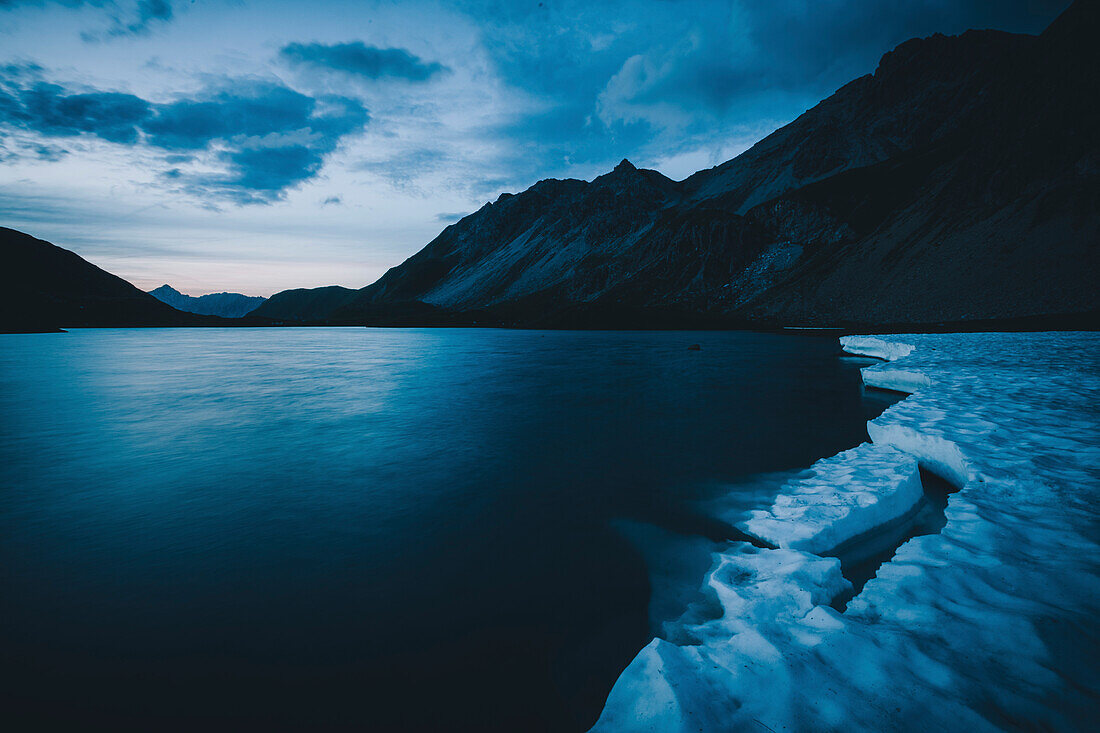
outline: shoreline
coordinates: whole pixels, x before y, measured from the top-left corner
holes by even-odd
[[[840,338],[845,353],[884,360],[861,370],[865,385],[909,395],[867,424],[871,441],[813,464],[813,476],[785,483],[771,508],[754,512],[739,527],[778,549],[757,549],[734,543],[718,553],[702,587],[706,602],[686,612],[677,626],[642,649],[616,682],[594,731],[779,729],[795,730],[898,729],[995,730],[1022,725],[1080,727],[1094,714],[1100,678],[1091,668],[1097,647],[1094,618],[1100,609],[1100,547],[1094,537],[1096,479],[1097,423],[1093,400],[1100,396],[1100,379],[1086,362],[1100,347],[1096,333],[956,334]],[[925,497],[922,469],[950,484],[943,526],[904,539],[839,612],[832,604],[854,588],[843,574],[838,550],[917,510]],[[1085,516],[1065,515],[1066,493]],[[1072,630],[1084,631],[1080,650]]]
[[[797,324],[700,314],[689,316],[656,313],[625,316],[563,319],[519,319],[483,313],[454,312],[436,318],[392,317],[369,319],[356,318],[329,320],[285,320],[249,315],[238,318],[207,316],[180,311],[180,318],[198,321],[190,323],[111,322],[100,318],[98,324],[60,319],[34,319],[18,323],[11,319],[0,321],[0,333],[57,333],[72,328],[373,328],[487,328],[513,330],[643,331],[739,331],[823,338],[845,337],[873,332],[881,335],[947,333],[1100,331],[1100,311],[916,323],[881,323],[843,322],[823,325],[806,323]]]

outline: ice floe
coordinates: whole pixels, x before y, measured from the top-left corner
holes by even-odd
[[[909,371],[890,369],[892,370],[879,370],[864,370],[864,384],[869,387],[907,393],[912,393],[924,387],[930,386],[931,382],[925,375]]]
[[[845,351],[887,360],[863,370],[866,384],[913,393],[868,424],[871,442],[815,464],[810,475],[787,480],[772,506],[753,513],[742,527],[779,549],[761,549],[733,542],[715,554],[698,604],[639,653],[616,682],[594,731],[869,730],[1089,730],[1100,712],[1100,633],[1100,501],[1100,334],[1078,333],[910,335],[842,338]],[[948,501],[944,529],[905,541],[839,614],[829,603],[851,589],[833,552],[841,545],[905,514],[922,498],[917,465],[960,489]]]
[[[883,338],[862,336],[843,337],[843,345],[845,352],[853,355],[873,357],[887,361],[895,361],[909,355],[913,349],[913,345],[895,340],[884,340]]]
[[[781,548],[804,550],[819,555],[827,554],[849,540],[912,512],[924,495],[916,460],[898,449],[879,444],[865,443],[855,448],[818,462],[813,477],[792,482],[784,486],[770,511],[755,511],[743,527],[748,534]]]

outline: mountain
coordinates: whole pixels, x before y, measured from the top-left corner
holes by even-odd
[[[202,315],[212,315],[230,318],[242,317],[254,310],[266,300],[262,297],[223,292],[208,294],[196,297],[185,295],[166,284],[148,292],[155,298],[179,310]]]
[[[108,273],[69,251],[12,229],[0,228],[0,255],[5,265],[0,271],[0,331],[33,331],[56,330],[60,327],[220,325],[222,319],[182,312],[165,304],[122,279]]]
[[[253,311],[250,315],[272,319],[276,321],[323,322],[330,319],[334,311],[346,305],[358,291],[352,289],[336,286],[328,286],[319,288],[286,290],[275,294]]]
[[[336,286],[279,292],[249,314],[281,323],[631,327],[774,325],[922,328],[945,323],[959,328],[1012,323],[1096,325],[1100,309],[1100,110],[1100,3],[1078,1],[1037,37],[986,30],[909,40],[883,56],[874,73],[858,78],[733,160],[678,182],[625,161],[595,180],[545,180],[516,195],[505,194],[449,227],[413,256],[361,291]],[[82,325],[157,325],[187,316],[137,300],[132,286],[49,244],[3,229],[10,263],[3,296],[7,322]],[[166,299],[186,297],[166,286],[155,291]]]
[[[883,57],[874,73],[858,78],[731,161],[678,182],[626,162],[592,181],[544,180],[517,195],[507,194],[447,228],[426,247],[371,285],[309,317],[334,322],[386,323],[396,313],[424,313],[434,321],[493,322],[522,325],[676,325],[709,324],[858,325],[958,323],[1095,314],[1100,304],[1094,280],[1100,269],[1100,84],[1097,3],[1076,2],[1039,37],[984,30],[907,41]]]
[[[940,128],[926,140],[877,164],[851,169],[787,193],[754,211],[759,218],[775,221],[776,240],[801,238],[806,252],[773,286],[757,293],[744,287],[742,310],[754,317],[790,321],[809,311],[827,319],[868,323],[954,321],[1095,312],[1100,305],[1095,281],[1100,258],[1100,76],[1083,70],[1099,68],[1100,8],[1095,2],[1076,3],[1039,37],[1008,37],[989,65],[970,64],[983,84],[971,89],[951,124]],[[796,225],[820,218],[816,232],[848,230],[835,245],[821,247],[790,226],[789,210],[809,212],[794,221]],[[926,52],[911,45],[907,52],[934,59],[945,53],[943,38],[933,38]],[[976,47],[976,33],[955,38],[955,45]]]
[[[982,103],[983,91],[1002,71],[1001,63],[1032,46],[1035,36],[972,30],[956,38],[938,34],[927,38],[909,40],[883,56],[875,72],[855,79],[788,125],[769,135],[737,158],[688,178],[684,184],[693,201],[714,201],[743,215],[756,205],[792,190],[841,172],[878,163],[942,137],[959,128],[968,115]]]

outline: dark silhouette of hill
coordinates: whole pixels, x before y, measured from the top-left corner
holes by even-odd
[[[276,321],[323,322],[330,320],[334,312],[350,301],[357,291],[339,286],[327,286],[318,288],[285,290],[275,294],[250,313],[254,316],[268,318]]]
[[[122,279],[99,268],[70,251],[11,229],[0,227],[0,251],[4,264],[0,271],[0,331],[49,331],[67,327],[179,326],[223,324],[223,319],[181,312],[165,304]]]

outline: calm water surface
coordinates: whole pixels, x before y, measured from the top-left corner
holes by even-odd
[[[92,330],[0,337],[0,656],[7,673],[0,700],[6,719],[144,728],[580,730],[593,723],[616,676],[651,636],[647,611],[653,582],[644,560],[660,550],[628,540],[622,523],[720,539],[724,527],[699,507],[755,474],[800,467],[866,439],[857,365],[837,358],[836,340],[739,333],[599,332],[357,328]]]

